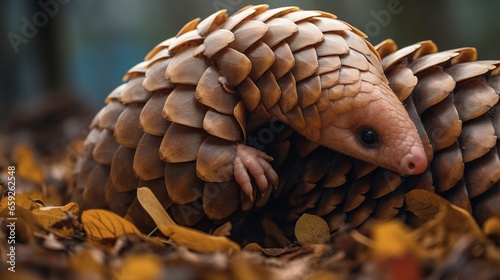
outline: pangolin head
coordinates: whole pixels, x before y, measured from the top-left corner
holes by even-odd
[[[375,87],[371,93],[359,93],[367,96],[356,98],[345,98],[350,102],[343,102],[343,106],[352,106],[351,110],[336,115],[329,125],[323,128],[318,143],[343,153],[405,175],[419,174],[426,170],[428,162],[426,154],[416,128],[403,106],[392,91],[386,86],[381,87]],[[332,106],[339,102],[343,99],[332,102]]]
[[[380,63],[380,57],[371,44],[360,37],[355,40],[345,40],[350,44],[354,44],[348,53],[339,56],[342,64],[339,73],[338,84],[330,88],[322,89],[324,103],[329,103],[328,110],[322,112],[322,122],[320,132],[310,138],[323,145],[343,153],[405,175],[419,174],[425,171],[428,164],[428,160],[415,125],[409,116],[405,108],[390,87]],[[369,52],[360,51],[360,39],[365,44]],[[353,64],[350,56],[355,56],[357,63]]]

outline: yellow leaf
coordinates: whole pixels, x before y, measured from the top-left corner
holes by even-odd
[[[253,242],[248,244],[242,249],[245,251],[255,252],[259,252],[263,250],[263,248],[257,243]]]
[[[173,225],[177,225],[168,214],[162,205],[150,189],[146,187],[141,187],[137,189],[137,197],[139,201],[142,206],[150,216],[158,227],[162,226]]]
[[[68,218],[67,214],[60,208],[54,207],[40,207],[42,208],[34,209],[31,211],[34,216],[43,227],[48,228],[52,227],[54,224],[67,220]]]
[[[373,245],[372,251],[376,258],[399,258],[410,255],[418,257],[423,256],[423,253],[418,245],[412,236],[410,231],[398,220],[381,223],[374,223],[372,228],[373,234]]]
[[[318,216],[304,213],[298,220],[295,226],[295,235],[299,243],[303,245],[315,243],[324,243],[329,240],[330,236],[330,231],[328,225],[325,220]]]
[[[0,205],[0,212],[1,212],[6,209],[13,210],[11,211],[15,214],[17,208],[23,208],[27,210],[32,210],[40,207],[40,205],[35,202],[35,201],[23,194],[17,194],[14,196],[7,196],[3,198],[2,199]]]
[[[232,223],[228,221],[229,222],[226,222],[214,230],[212,234],[215,236],[226,236],[226,237],[231,235]]]
[[[406,194],[406,202],[409,211],[413,212],[415,215],[423,220],[428,222],[425,226],[421,228],[424,231],[433,227],[441,227],[445,229],[447,233],[456,235],[466,233],[477,239],[481,239],[484,237],[482,232],[472,215],[465,210],[452,204],[437,194],[426,190],[419,189],[415,189]]]
[[[106,275],[108,267],[105,266],[102,257],[103,253],[94,248],[83,247],[76,250],[69,255],[68,266],[74,274],[74,275],[78,275],[78,279],[87,279],[98,278],[97,275]]]
[[[141,279],[145,280],[152,279],[161,279],[161,275],[163,266],[161,260],[156,256],[151,254],[145,255],[133,255],[126,257],[121,268],[117,271],[113,271],[113,278],[117,280],[134,279]]]
[[[97,240],[108,239],[115,239],[122,235],[129,234],[141,234],[139,230],[131,223],[123,218],[107,210],[95,209],[83,211],[81,219],[84,229],[87,235],[92,238]]]
[[[17,176],[27,179],[38,184],[42,184],[45,183],[45,176],[40,163],[36,159],[33,151],[28,145],[21,144],[16,147],[14,152],[16,161],[17,162],[16,171]]]
[[[66,212],[68,212],[74,215],[74,216],[78,216],[80,210],[78,204],[74,202],[71,202],[63,206],[62,207],[61,209]]]
[[[35,244],[34,232],[39,232],[41,231],[37,220],[33,216],[30,210],[28,210],[22,207],[15,208],[14,216],[10,210],[6,208],[0,211],[0,217],[3,218],[6,224],[6,229],[10,231],[11,230],[10,225],[13,224],[15,225],[15,235],[16,243],[21,242],[31,244]],[[43,234],[45,232],[42,230]]]
[[[230,279],[245,280],[255,280],[268,279],[271,272],[268,267],[264,266],[259,263],[250,261],[246,258],[241,255],[236,255],[235,257],[231,258],[230,267],[229,269],[234,273]],[[215,278],[220,280],[220,277]]]
[[[158,226],[159,230],[177,244],[197,252],[204,253],[227,252],[227,253],[238,252],[240,251],[240,246],[234,242],[225,237],[213,236],[197,230],[175,225],[168,225],[164,226]]]
[[[483,230],[486,235],[490,237],[495,239],[498,242],[500,242],[500,217],[496,216],[497,217],[492,217],[486,220],[486,221],[483,225]]]
[[[32,214],[36,219],[40,225],[46,229],[49,229],[58,233],[65,236],[69,236],[73,234],[73,224],[76,219],[72,212],[66,211],[67,210],[78,211],[78,207],[76,203],[71,203],[64,206],[60,206],[42,207],[32,210]]]
[[[310,280],[331,280],[342,279],[346,279],[332,272],[326,271],[320,271],[322,272],[318,272],[314,273],[307,278],[305,279]]]

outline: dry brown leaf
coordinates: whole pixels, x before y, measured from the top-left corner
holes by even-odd
[[[227,252],[225,253],[240,252],[240,246],[236,243],[225,237],[215,236],[193,229],[175,225],[167,225],[165,226],[158,226],[159,230],[177,244],[197,252],[204,253]]]
[[[158,227],[172,225],[177,225],[168,214],[162,205],[151,190],[146,187],[141,187],[137,189],[137,197],[139,201],[142,206],[150,216]]]
[[[17,176],[27,179],[38,184],[42,184],[45,183],[45,176],[43,171],[42,166],[35,158],[33,150],[28,146],[23,144],[19,144],[15,149],[15,153],[14,153],[17,164],[16,168],[16,172]]]
[[[111,212],[106,210],[96,209],[87,210],[82,213],[82,221],[83,227],[87,235],[88,236],[96,240],[111,239],[115,239],[122,235],[129,234],[141,234],[139,230],[130,222],[119,216]]]
[[[433,227],[444,227],[446,231],[455,235],[468,234],[472,237],[480,240],[484,238],[484,236],[480,228],[472,215],[465,210],[452,204],[437,194],[426,190],[419,189],[415,189],[406,194],[406,201],[409,211],[428,223],[418,229],[424,230],[432,230]]]
[[[284,255],[293,253],[299,250],[304,247],[294,246],[289,246],[282,248],[279,247],[275,248],[264,248],[259,245],[260,244],[254,243],[249,243],[242,249],[243,251],[252,252],[259,252],[268,257],[276,257],[274,258],[280,257]]]
[[[302,245],[317,243],[324,243],[328,241],[330,237],[330,231],[328,225],[325,220],[318,216],[304,213],[298,220],[295,226],[295,235],[298,241]]]
[[[54,228],[54,225],[59,224],[63,224],[67,223],[67,224],[71,225],[71,217],[67,213],[62,210],[62,207],[43,207],[32,210],[32,214],[36,219],[41,226],[47,229],[54,230],[64,235],[71,235],[73,232],[70,227],[64,227],[60,229],[58,228]]]
[[[406,205],[407,203],[408,210],[414,214],[424,222],[431,220],[440,210],[440,205],[447,205],[450,203],[448,201],[432,192],[426,190],[420,189],[416,189],[409,192],[405,195]]]

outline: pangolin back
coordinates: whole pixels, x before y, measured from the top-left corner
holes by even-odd
[[[460,50],[431,57],[420,57],[436,50],[430,42],[389,54],[394,51],[390,43],[378,47],[385,58],[382,63],[391,83],[392,88],[405,103],[426,147],[426,153],[432,160],[430,169],[421,176],[402,179],[399,175],[324,148],[295,132],[310,129],[311,125],[322,126],[323,115],[317,109],[322,107],[329,117],[332,111],[325,110],[318,91],[354,77],[349,71],[341,71],[342,65],[348,65],[366,79],[383,87],[387,81],[374,48],[363,40],[364,34],[329,13],[299,10],[296,6],[268,10],[266,5],[246,7],[228,19],[225,11],[217,12],[201,22],[195,20],[185,25],[176,36],[161,43],[148,54],[145,60],[128,71],[124,78],[125,82],[108,95],[105,106],[94,118],[75,171],[75,186],[73,199],[81,203],[82,208],[102,208],[111,210],[130,219],[144,232],[156,227],[136,198],[136,188],[144,186],[150,188],[177,223],[206,230],[223,221],[237,217],[242,213],[265,206],[271,196],[278,201],[287,200],[279,212],[291,223],[303,212],[313,212],[326,218],[332,231],[345,222],[358,226],[370,217],[385,218],[397,215],[404,204],[403,197],[406,190],[417,187],[432,189],[441,174],[454,170],[456,182],[448,182],[445,187],[436,187],[436,191],[462,206],[469,203],[469,198],[477,200],[472,204],[488,208],[490,203],[480,196],[498,182],[498,175],[477,188],[473,178],[486,166],[499,175],[498,154],[494,145],[484,153],[472,152],[461,171],[448,163],[450,154],[455,159],[463,154],[460,145],[479,141],[470,139],[473,131],[484,128],[479,137],[490,138],[498,134],[498,118],[491,107],[498,103],[498,73],[493,62],[478,62],[487,72],[460,75],[464,70],[458,68],[456,77],[444,70],[453,79],[453,86],[442,99],[411,93],[436,81],[433,69],[453,69],[452,65],[469,65],[463,61],[476,59],[470,50]],[[288,123],[274,130],[264,150],[275,158],[273,165],[280,174],[280,185],[276,191],[256,196],[254,202],[242,193],[228,168],[236,152],[236,144],[263,131],[262,125],[276,125],[280,120]],[[497,99],[488,103],[488,110],[474,108],[475,116],[464,119],[455,118],[452,126],[446,124],[457,103],[454,89],[465,80],[473,80],[476,75],[484,87],[492,88]],[[454,136],[443,143],[425,133],[429,126],[437,131],[449,129],[435,137]],[[463,196],[471,187],[477,194]]]

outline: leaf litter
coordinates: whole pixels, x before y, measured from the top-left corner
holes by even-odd
[[[157,225],[157,231],[151,236],[141,232],[128,220],[108,211],[97,209],[80,212],[78,204],[71,202],[60,206],[52,202],[63,201],[64,193],[54,185],[49,163],[40,161],[34,154],[34,150],[26,146],[13,150],[17,161],[26,170],[18,174],[18,181],[30,182],[28,190],[23,190],[21,186],[15,196],[17,221],[15,231],[16,273],[7,270],[7,254],[11,248],[7,242],[10,232],[7,227],[9,214],[5,183],[6,168],[0,171],[4,193],[0,202],[0,279],[254,279],[306,279],[310,280],[337,279],[500,279],[500,216],[491,218],[479,226],[468,212],[450,203],[434,193],[424,190],[414,190],[406,194],[407,209],[419,220],[419,226],[411,227],[398,220],[373,222],[361,232],[347,225],[331,234],[324,218],[306,213],[299,218],[295,227],[295,242],[281,237],[282,247],[266,248],[257,243],[239,244],[230,239],[231,223],[224,224],[211,234],[176,225],[149,189],[144,187],[138,189],[138,200]],[[273,227],[269,221],[264,219],[268,229]],[[270,231],[276,233],[278,228]]]

